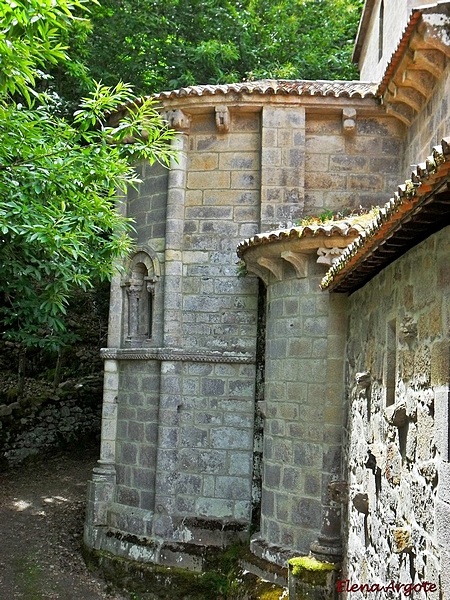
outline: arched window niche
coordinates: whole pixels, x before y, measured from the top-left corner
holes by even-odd
[[[155,252],[150,247],[137,248],[135,253],[128,262],[126,269],[126,277],[123,283],[126,293],[126,313],[127,317],[125,321],[125,340],[127,344],[138,345],[152,340],[154,332],[154,317],[155,295],[160,274],[159,262]]]

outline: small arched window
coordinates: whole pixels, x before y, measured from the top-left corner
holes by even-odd
[[[128,310],[127,339],[130,341],[143,341],[147,339],[151,339],[153,333],[154,305],[155,288],[159,275],[159,263],[156,257],[148,253],[149,249],[145,249],[148,251],[141,250],[136,253],[131,260],[129,268],[129,277],[124,285],[126,290],[128,301]]]

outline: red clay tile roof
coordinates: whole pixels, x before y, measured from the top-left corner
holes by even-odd
[[[232,84],[212,85],[197,85],[159,93],[152,97],[160,100],[195,96],[199,97],[203,96],[224,95],[235,93],[239,94],[284,95],[298,95],[345,97],[372,98],[376,97],[377,84],[357,81],[331,81],[279,80],[268,79],[259,81],[250,81]]]
[[[337,221],[331,221],[323,223],[315,223],[304,226],[300,226],[272,231],[258,234],[240,243],[237,248],[237,254],[241,259],[248,248],[258,246],[264,244],[291,239],[325,236],[330,237],[336,236],[343,237],[359,235],[364,231],[364,222],[371,219],[364,215],[353,218],[351,217]]]
[[[398,47],[392,55],[389,61],[384,74],[377,91],[377,95],[382,96],[386,90],[390,80],[407,48],[411,38],[422,15],[422,11],[418,9],[413,9],[408,23],[401,37]]]
[[[440,146],[436,146],[426,162],[418,165],[411,175],[411,179],[405,182],[388,202],[382,207],[377,215],[359,236],[345,250],[339,259],[329,270],[321,282],[321,288],[331,291],[350,292],[357,289],[398,256],[414,245],[414,239],[421,241],[432,228],[434,223],[434,230],[448,223],[449,213],[449,200],[444,204],[437,202],[438,208],[432,205],[433,195],[445,178],[450,176],[450,138],[444,138]],[[414,220],[418,221],[418,226],[414,227]],[[446,210],[445,215],[442,211],[443,206]]]

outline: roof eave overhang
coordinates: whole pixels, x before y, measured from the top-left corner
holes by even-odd
[[[315,256],[315,261],[328,268],[351,242],[356,239],[364,228],[360,223],[356,223],[356,219],[351,217],[347,220],[335,221],[321,225],[315,224],[295,227],[259,234],[242,242],[237,249],[237,253],[240,259],[244,260],[248,272],[255,274],[263,280],[266,285],[270,282],[271,273],[277,281],[283,277],[284,268],[288,262],[294,269],[298,278],[306,277],[308,257]],[[358,220],[367,219],[366,214]]]
[[[437,84],[447,67],[450,57],[450,38],[449,34],[450,20],[450,2],[442,1],[437,3],[412,10],[411,16],[400,41],[387,66],[383,77],[378,88],[377,93],[388,114],[394,116],[409,126],[424,107],[430,98]]]

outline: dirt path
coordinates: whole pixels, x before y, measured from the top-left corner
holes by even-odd
[[[98,448],[92,447],[57,454],[47,459],[0,474],[0,600],[125,600],[125,597],[109,591],[105,583],[88,572],[80,554],[85,506],[86,484],[98,456]]]

